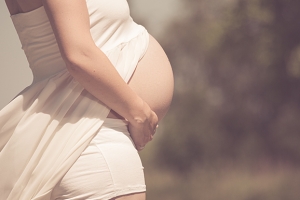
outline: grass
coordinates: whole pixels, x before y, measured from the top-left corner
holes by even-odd
[[[184,174],[156,167],[149,167],[145,168],[147,188],[147,200],[228,200],[300,200],[300,169],[286,165],[275,166],[269,165],[260,166],[255,169],[242,165],[224,165],[226,164],[215,167],[208,166],[202,167],[196,167],[188,173]]]

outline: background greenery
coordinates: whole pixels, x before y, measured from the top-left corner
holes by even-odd
[[[239,200],[295,200],[300,198],[300,81],[300,0],[182,0],[182,11],[186,14],[181,18],[176,20],[157,38],[167,53],[174,71],[175,81],[174,99],[168,114],[161,124],[155,140],[141,153],[145,168],[148,191],[148,200],[218,200],[222,199]]]

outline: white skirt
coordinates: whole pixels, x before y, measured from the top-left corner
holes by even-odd
[[[143,167],[138,153],[134,146],[134,145],[127,129],[127,122],[123,120],[107,118],[98,133],[71,168],[57,184],[52,191],[51,199],[56,200],[69,199],[76,200],[82,199],[107,200],[119,196],[134,193],[145,192],[146,188],[144,178]]]
[[[75,171],[77,165],[73,163],[81,156],[78,162],[82,162],[82,152],[89,146],[87,150],[89,151],[91,147],[89,145],[97,133],[106,132],[105,127],[102,131],[102,123],[105,121],[110,109],[85,90],[69,73],[66,69],[63,70],[33,84],[27,88],[4,108],[0,112],[0,200],[50,200],[54,186],[59,188],[58,183],[66,173],[72,174],[69,169],[73,166]],[[122,43],[105,53],[117,70],[125,82],[129,80],[136,67],[138,62],[145,53],[148,45],[149,36],[146,30],[142,28],[140,34],[126,43]],[[134,151],[135,159],[139,160],[138,156],[133,148],[132,143],[129,150],[122,150],[125,148],[123,143],[114,143],[110,141],[102,149],[106,149],[108,145],[110,150],[106,150],[114,161],[109,161],[108,163],[115,163],[116,169],[112,168],[113,164],[109,169],[119,171],[111,173],[120,175],[120,181],[127,178],[131,179],[132,174],[142,174],[140,161],[136,161],[138,164],[137,168],[130,169],[132,173],[126,172],[127,168],[132,168],[131,160],[126,160]],[[100,149],[94,145],[93,149],[98,149],[97,155],[99,155]],[[128,182],[124,191],[132,186]],[[144,185],[142,177],[139,184]],[[119,187],[117,180],[115,188]],[[122,134],[124,138],[125,128]],[[82,189],[85,186],[79,185]],[[106,153],[102,155],[106,158]],[[138,167],[139,172],[135,172]],[[117,179],[112,176],[112,180]],[[130,167],[126,166],[130,163]],[[124,172],[125,176],[121,176]],[[127,146],[129,149],[129,142]]]

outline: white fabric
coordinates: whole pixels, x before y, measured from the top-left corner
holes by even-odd
[[[73,164],[101,128],[103,122],[110,110],[91,95],[69,74],[61,57],[47,16],[43,7],[42,7],[28,13],[13,15],[12,18],[34,77],[33,84],[28,87],[6,106],[0,112],[0,200],[10,200],[49,199],[53,188]],[[126,0],[87,0],[87,4],[90,15],[91,33],[97,46],[104,51],[125,81],[129,80],[139,60],[144,54],[147,48],[149,36],[146,30],[141,26],[134,23],[131,18]]]
[[[138,153],[134,146],[134,145],[127,129],[127,124],[125,120],[107,118],[104,122],[101,129],[62,179],[54,188],[52,192],[51,199],[56,200],[70,199],[75,200],[85,200],[89,199],[94,200],[108,200],[118,196],[145,191],[146,189],[144,178],[143,167]]]

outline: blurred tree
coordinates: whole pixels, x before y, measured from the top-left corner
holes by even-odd
[[[300,5],[300,1],[288,0],[226,0],[222,1],[200,0],[185,0],[186,9],[190,11],[189,17],[173,24],[162,41],[174,69],[175,77],[175,89],[174,100],[169,114],[165,120],[164,130],[165,134],[157,150],[157,156],[162,164],[175,169],[186,171],[202,163],[217,163],[221,160],[240,161],[248,163],[268,158],[272,161],[283,160],[300,164],[300,44],[300,13],[298,9]]]

